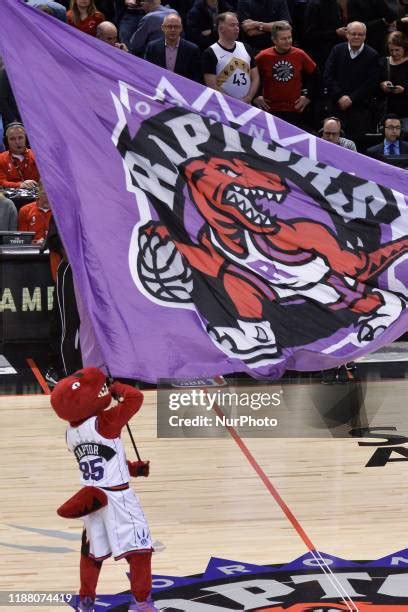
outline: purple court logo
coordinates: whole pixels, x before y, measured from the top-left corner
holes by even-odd
[[[408,609],[408,548],[374,561],[349,561],[329,554],[312,551],[285,565],[258,565],[219,558],[211,558],[204,572],[199,575],[180,577],[157,575],[153,577],[153,589],[155,604],[159,609],[174,612],[227,612],[239,610],[251,610],[261,612],[333,612],[345,610],[359,612],[401,612]],[[129,595],[124,593],[114,596],[98,596],[96,611],[109,610],[120,612],[127,610]]]

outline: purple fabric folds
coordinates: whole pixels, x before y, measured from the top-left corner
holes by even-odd
[[[400,336],[408,327],[407,173],[321,140],[267,114],[115,49],[15,0],[2,0],[0,49],[74,273],[76,285],[87,313],[87,330],[92,332],[103,356],[86,355],[87,364],[107,365],[112,375],[154,381],[160,378],[205,376],[245,371],[256,377],[278,378],[286,369],[319,370],[338,365],[372,351]]]

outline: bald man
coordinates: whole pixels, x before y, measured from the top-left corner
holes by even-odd
[[[108,21],[104,21],[97,25],[96,34],[97,38],[110,45],[125,51],[129,51],[125,44],[118,41],[118,32],[116,26],[112,23]]]
[[[340,120],[336,117],[328,117],[323,120],[322,127],[319,134],[323,139],[353,151],[357,151],[355,143],[353,141],[346,138],[343,135],[342,125]]]

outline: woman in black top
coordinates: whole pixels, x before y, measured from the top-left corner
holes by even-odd
[[[408,132],[408,38],[398,31],[390,34],[387,40],[389,56],[385,58],[381,58],[380,87],[386,98],[385,113],[393,113],[399,116],[402,120],[404,129]]]

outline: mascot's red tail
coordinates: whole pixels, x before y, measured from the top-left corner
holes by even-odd
[[[58,515],[64,518],[80,518],[94,512],[107,505],[108,502],[107,497],[104,491],[95,487],[87,486],[81,489],[57,509]]]

